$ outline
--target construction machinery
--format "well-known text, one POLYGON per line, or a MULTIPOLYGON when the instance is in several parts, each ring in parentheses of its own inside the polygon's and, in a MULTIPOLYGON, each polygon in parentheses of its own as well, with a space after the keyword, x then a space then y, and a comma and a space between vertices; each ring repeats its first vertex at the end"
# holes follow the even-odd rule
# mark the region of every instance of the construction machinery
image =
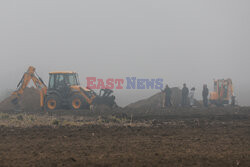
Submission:
POLYGON ((35 87, 39 90, 40 94, 40 106, 44 109, 49 110, 53 110, 65 108, 69 109, 78 110, 83 108, 85 109, 89 109, 91 105, 100 104, 104 104, 110 107, 116 106, 115 100, 115 96, 111 95, 114 92, 111 90, 101 90, 98 96, 93 90, 86 88, 80 86, 78 74, 72 71, 66 71, 50 72, 49 77, 48 88, 46 85, 36 72, 34 67, 30 66, 23 76, 21 80, 17 86, 17 90, 12 94, 13 98, 12 102, 17 105, 18 99, 21 94, 23 94, 24 90, 28 85, 31 80, 34 82, 35 87), (103 95, 101 95, 101 91, 108 92, 103 95))
POLYGON ((210 92, 210 97, 209 99, 210 103, 218 106, 222 106, 226 104, 229 104, 231 100, 231 104, 234 105, 235 103, 235 96, 234 96, 232 80, 230 79, 220 79, 218 80, 214 80, 214 91, 212 92, 210 92))

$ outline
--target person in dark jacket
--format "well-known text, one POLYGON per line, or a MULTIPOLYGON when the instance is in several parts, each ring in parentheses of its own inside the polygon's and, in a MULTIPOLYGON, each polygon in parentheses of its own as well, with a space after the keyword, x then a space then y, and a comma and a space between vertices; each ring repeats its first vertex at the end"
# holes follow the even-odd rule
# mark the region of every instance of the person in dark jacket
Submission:
POLYGON ((167 85, 166 86, 164 90, 165 96, 165 107, 168 107, 172 105, 171 102, 171 96, 172 92, 170 87, 167 85))
POLYGON ((234 106, 235 106, 236 101, 236 97, 234 96, 232 96, 231 99, 231 105, 234 106))
POLYGON ((203 86, 202 96, 203 98, 203 105, 206 107, 208 107, 208 99, 209 91, 206 84, 204 85, 203 86))
POLYGON ((188 100, 189 90, 186 86, 186 84, 183 84, 182 93, 182 106, 184 107, 188 105, 188 100))

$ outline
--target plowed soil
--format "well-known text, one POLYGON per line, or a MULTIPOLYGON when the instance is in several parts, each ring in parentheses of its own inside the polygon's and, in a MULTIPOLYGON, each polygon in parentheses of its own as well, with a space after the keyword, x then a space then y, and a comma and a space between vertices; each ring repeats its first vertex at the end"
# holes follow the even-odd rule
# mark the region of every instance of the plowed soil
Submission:
POLYGON ((125 124, 95 123, 78 126, 65 126, 61 125, 41 126, 34 126, 27 128, 4 126, 0 126, 0 166, 103 166, 201 166, 213 166, 217 167, 240 166, 250 167, 250 111, 247 107, 243 109, 218 109, 208 110, 202 109, 195 111, 187 110, 172 112, 162 111, 157 113, 139 114, 129 120, 131 124, 125 124))

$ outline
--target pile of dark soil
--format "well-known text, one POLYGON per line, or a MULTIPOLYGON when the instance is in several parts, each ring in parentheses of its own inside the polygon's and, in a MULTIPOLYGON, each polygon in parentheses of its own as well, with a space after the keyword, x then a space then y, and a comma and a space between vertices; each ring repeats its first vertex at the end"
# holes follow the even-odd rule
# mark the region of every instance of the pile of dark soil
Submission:
POLYGON ((40 95, 38 90, 33 87, 29 88, 28 86, 26 89, 25 87, 24 93, 18 97, 18 102, 16 105, 12 103, 12 101, 14 98, 14 96, 11 96, 5 99, 1 102, 0 103, 0 111, 7 112, 23 111, 29 113, 35 113, 39 111, 41 111, 40 104, 40 95))
MULTIPOLYGON (((134 103, 128 105, 127 107, 132 109, 145 108, 161 108, 163 102, 163 98, 164 94, 161 92, 158 93, 146 99, 144 99, 134 103)), ((181 103, 182 94, 181 89, 177 88, 179 87, 173 87, 175 88, 171 88, 172 92, 172 105, 175 106, 179 106, 181 103)))
MULTIPOLYGON (((164 93, 160 92, 146 99, 141 100, 134 103, 132 103, 125 107, 127 109, 137 109, 151 111, 162 108, 163 100, 164 93)), ((173 87, 172 89, 171 87, 172 93, 171 100, 173 107, 177 107, 181 105, 182 95, 182 90, 177 87, 173 87)), ((196 100, 195 101, 195 106, 200 107, 201 107, 201 103, 196 100)))

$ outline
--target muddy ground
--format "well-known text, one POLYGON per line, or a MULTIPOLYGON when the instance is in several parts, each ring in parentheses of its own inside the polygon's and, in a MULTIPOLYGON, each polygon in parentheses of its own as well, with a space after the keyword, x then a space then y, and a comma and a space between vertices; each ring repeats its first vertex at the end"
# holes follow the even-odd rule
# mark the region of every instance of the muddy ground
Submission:
POLYGON ((61 112, 53 113, 52 116, 44 114, 37 115, 15 114, 9 114, 3 113, 0 118, 0 166, 172 166, 226 166, 250 166, 250 108, 214 108, 212 109, 178 109, 145 112, 144 114, 135 111, 113 112, 108 114, 98 113, 97 114, 80 111, 73 114, 73 116, 66 112, 61 112), (40 121, 40 124, 35 124, 40 121))

